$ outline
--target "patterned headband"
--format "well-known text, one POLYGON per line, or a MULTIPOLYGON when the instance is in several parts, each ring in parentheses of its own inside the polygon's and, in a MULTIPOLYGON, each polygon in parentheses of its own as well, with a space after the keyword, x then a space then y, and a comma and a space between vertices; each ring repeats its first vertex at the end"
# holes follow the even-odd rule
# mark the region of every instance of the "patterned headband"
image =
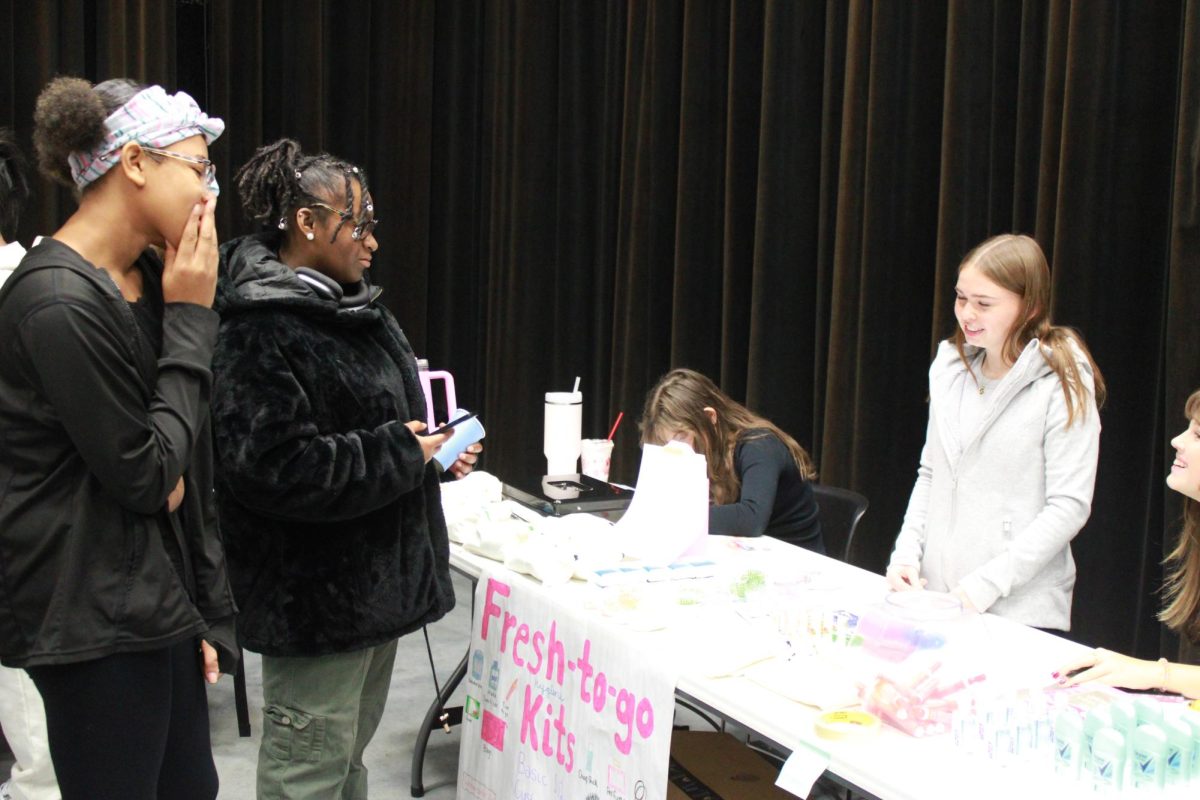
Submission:
POLYGON ((80 191, 101 177, 119 162, 121 150, 126 143, 135 142, 151 147, 163 148, 196 135, 203 135, 209 145, 224 132, 225 124, 221 119, 207 116, 188 93, 180 91, 171 96, 160 86, 154 85, 144 89, 106 118, 105 125, 107 132, 102 142, 90 152, 74 152, 68 158, 73 178, 80 191))

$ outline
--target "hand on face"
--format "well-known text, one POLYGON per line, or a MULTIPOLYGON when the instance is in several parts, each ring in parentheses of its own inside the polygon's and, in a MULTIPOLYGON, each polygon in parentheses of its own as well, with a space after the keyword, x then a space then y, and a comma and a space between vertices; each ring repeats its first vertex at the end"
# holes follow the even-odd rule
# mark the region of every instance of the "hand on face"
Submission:
POLYGON ((216 197, 206 194, 203 201, 194 205, 180 236, 178 248, 168 242, 162 277, 162 290, 164 302, 192 303, 206 307, 212 306, 215 295, 219 259, 215 220, 216 197))
POLYGON ((208 157, 207 143, 202 135, 195 135, 161 149, 130 142, 122 159, 127 162, 125 171, 137 185, 143 214, 153 236, 150 243, 178 249, 182 242, 182 234, 185 230, 184 223, 197 203, 203 205, 210 198, 215 198, 218 192, 214 168, 208 157))

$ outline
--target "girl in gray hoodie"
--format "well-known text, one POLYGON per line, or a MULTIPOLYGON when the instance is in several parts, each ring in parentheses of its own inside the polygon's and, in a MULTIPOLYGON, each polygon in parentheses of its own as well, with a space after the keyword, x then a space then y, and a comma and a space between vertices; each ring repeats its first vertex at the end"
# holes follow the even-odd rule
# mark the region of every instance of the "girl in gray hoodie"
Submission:
POLYGON ((1075 567, 1069 544, 1089 518, 1098 457, 1103 380, 1080 335, 1050 322, 1049 266, 1038 244, 1028 236, 1003 235, 989 239, 970 252, 959 266, 955 305, 957 328, 953 336, 942 342, 929 372, 930 418, 917 478, 887 572, 890 587, 900 591, 924 588, 953 593, 968 611, 989 611, 1035 627, 1069 630, 1075 567))

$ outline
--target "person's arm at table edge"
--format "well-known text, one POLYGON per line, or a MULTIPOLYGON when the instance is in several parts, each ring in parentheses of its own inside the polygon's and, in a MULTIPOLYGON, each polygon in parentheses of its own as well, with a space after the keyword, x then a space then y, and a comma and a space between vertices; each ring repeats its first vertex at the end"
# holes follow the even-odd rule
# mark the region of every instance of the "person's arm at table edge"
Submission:
POLYGON ((1064 687, 1093 682, 1135 690, 1156 689, 1178 694, 1194 699, 1200 699, 1200 666, 1162 660, 1153 661, 1135 658, 1101 648, 1074 662, 1064 666, 1051 675, 1064 687))

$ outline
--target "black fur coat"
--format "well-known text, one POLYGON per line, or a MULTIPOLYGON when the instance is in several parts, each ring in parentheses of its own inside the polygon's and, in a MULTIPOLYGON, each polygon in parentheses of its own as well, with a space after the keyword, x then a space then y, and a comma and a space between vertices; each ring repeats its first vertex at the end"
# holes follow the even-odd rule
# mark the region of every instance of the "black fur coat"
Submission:
POLYGON ((393 316, 375 301, 358 308, 341 308, 336 301, 319 296, 281 262, 263 237, 247 237, 224 243, 216 307, 222 318, 213 365, 214 383, 212 407, 218 458, 217 498, 234 593, 240 608, 238 638, 247 649, 275 656, 318 655, 348 651, 386 642, 443 616, 455 604, 448 567, 448 539, 441 507, 438 476, 404 422, 426 416, 413 352, 393 316))

